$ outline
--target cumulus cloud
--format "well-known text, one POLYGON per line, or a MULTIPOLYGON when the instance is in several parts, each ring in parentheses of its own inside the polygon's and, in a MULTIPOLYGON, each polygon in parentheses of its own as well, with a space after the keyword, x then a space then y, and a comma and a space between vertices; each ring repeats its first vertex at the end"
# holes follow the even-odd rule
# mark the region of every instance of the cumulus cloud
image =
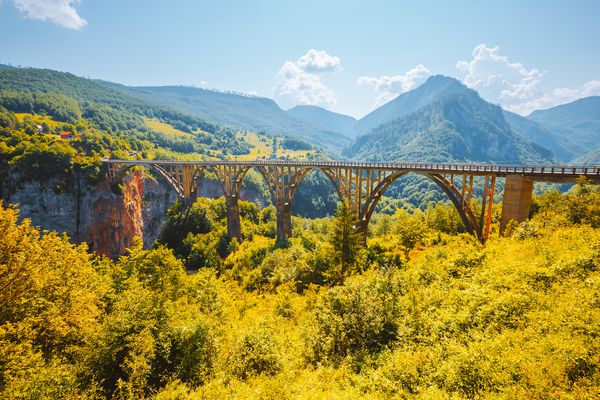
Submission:
POLYGON ((307 53, 299 58, 296 64, 306 72, 335 72, 339 70, 340 66, 340 61, 339 57, 330 55, 324 51, 319 51, 311 48, 307 53))
POLYGON ((87 23, 78 13, 74 6, 81 0, 13 0, 15 7, 24 14, 28 18, 36 20, 49 21, 55 24, 66 28, 79 30, 84 27, 87 23))
POLYGON ((568 103, 584 97, 595 96, 600 96, 600 80, 591 80, 576 88, 557 88, 536 98, 527 101, 522 103, 514 104, 505 106, 506 109, 522 115, 527 115, 536 110, 550 108, 562 104, 568 103))
POLYGON ((339 71, 340 67, 340 59, 325 52, 312 49, 295 61, 286 61, 278 71, 275 78, 276 84, 273 90, 275 96, 282 106, 287 107, 299 104, 312 105, 317 105, 327 107, 334 106, 337 102, 334 92, 323 83, 323 74, 339 71))
POLYGON ((542 95, 541 86, 544 72, 537 68, 528 68, 520 62, 510 62, 508 57, 499 54, 499 46, 489 48, 483 43, 476 46, 473 50, 471 61, 458 61, 456 66, 463 76, 463 80, 466 85, 477 90, 486 99, 499 102, 508 107, 529 101, 542 95))
POLYGON ((590 81, 577 88, 559 88, 549 91, 544 89, 543 78, 546 72, 534 67, 530 68, 519 62, 511 62, 507 56, 500 54, 499 47, 489 47, 482 43, 476 46, 473 50, 471 60, 457 62, 456 67, 460 72, 466 85, 478 91, 482 97, 491 102, 498 103, 504 108, 522 115, 526 115, 537 109, 547 108, 573 101, 579 98, 600 94, 600 81, 590 81))
POLYGON ((370 86, 378 93, 375 99, 374 108, 386 103, 403 93, 413 89, 422 83, 431 75, 431 71, 423 65, 419 64, 402 75, 389 76, 385 75, 378 77, 362 76, 357 81, 358 85, 370 86))

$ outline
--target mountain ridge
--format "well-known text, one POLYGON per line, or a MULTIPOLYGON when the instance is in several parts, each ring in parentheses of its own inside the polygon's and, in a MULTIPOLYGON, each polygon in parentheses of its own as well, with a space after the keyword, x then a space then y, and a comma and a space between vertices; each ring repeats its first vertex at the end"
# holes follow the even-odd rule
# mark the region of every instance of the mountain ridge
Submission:
POLYGON ((334 112, 318 106, 312 105, 298 105, 285 111, 288 114, 295 118, 324 127, 334 132, 340 133, 353 139, 355 136, 355 127, 357 120, 353 117, 343 114, 334 112))
POLYGON ((565 138, 571 143, 584 149, 585 151, 596 148, 600 142, 600 96, 590 96, 544 110, 538 110, 531 113, 528 118, 565 138))
POLYGON ((468 89, 460 93, 446 96, 409 114, 380 125, 365 135, 359 137, 347 153, 352 157, 371 160, 375 159, 438 162, 493 162, 498 163, 547 162, 553 159, 552 152, 514 133, 505 119, 501 108, 485 101, 474 91, 468 89))

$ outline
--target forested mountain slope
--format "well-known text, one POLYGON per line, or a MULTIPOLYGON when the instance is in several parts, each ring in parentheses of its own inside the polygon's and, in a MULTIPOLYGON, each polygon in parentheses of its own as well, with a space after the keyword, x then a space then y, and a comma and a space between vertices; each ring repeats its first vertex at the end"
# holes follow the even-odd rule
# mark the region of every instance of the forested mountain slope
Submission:
POLYGON ((556 158, 562 162, 568 162, 578 155, 583 154, 586 150, 584 147, 573 142, 567 137, 558 133, 556 130, 552 130, 545 127, 531 119, 519 115, 508 111, 504 110, 504 117, 515 134, 519 135, 552 151, 556 158))
POLYGON ((350 139, 344 135, 321 126, 304 120, 295 118, 284 111, 272 100, 267 98, 214 91, 197 88, 177 86, 147 87, 134 87, 105 83, 109 86, 128 95, 147 101, 168 106, 219 124, 238 128, 265 132, 271 135, 290 135, 308 139, 311 143, 326 147, 338 152, 346 145, 350 143, 350 139))
POLYGON ((454 161, 469 162, 513 163, 539 163, 548 162, 554 158, 550 151, 515 134, 505 119, 502 110, 498 107, 484 101, 474 91, 466 89, 456 94, 446 96, 441 100, 426 106, 407 116, 401 117, 379 126, 368 133, 358 138, 347 153, 355 159, 427 162, 450 162, 454 161))
POLYGON ((575 145, 585 149, 586 151, 596 148, 600 142, 600 96, 594 96, 583 98, 570 103, 557 106, 549 109, 534 111, 528 117, 564 138, 575 145))
POLYGON ((365 134, 381 125, 391 121, 408 115, 418 110, 423 107, 436 102, 446 97, 454 94, 463 93, 469 89, 456 79, 440 75, 436 75, 431 77, 423 84, 415 89, 402 94, 363 117, 357 123, 355 129, 359 135, 365 134))

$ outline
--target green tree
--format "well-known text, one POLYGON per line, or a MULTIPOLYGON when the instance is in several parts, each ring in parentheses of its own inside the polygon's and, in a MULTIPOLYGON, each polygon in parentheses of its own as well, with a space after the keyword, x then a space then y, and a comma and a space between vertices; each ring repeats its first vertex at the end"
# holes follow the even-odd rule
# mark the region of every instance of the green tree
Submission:
POLYGON ((361 248, 362 237, 356 233, 357 221, 353 211, 346 201, 342 201, 336 211, 333 229, 330 239, 334 252, 335 266, 333 270, 328 272, 328 278, 334 282, 341 282, 356 265, 361 248))

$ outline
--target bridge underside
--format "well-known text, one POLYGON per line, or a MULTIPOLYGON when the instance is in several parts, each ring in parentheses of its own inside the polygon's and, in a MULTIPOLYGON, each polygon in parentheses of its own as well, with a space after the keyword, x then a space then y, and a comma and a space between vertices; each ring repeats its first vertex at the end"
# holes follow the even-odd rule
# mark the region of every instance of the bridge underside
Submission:
POLYGON ((291 208, 297 188, 307 173, 316 169, 322 171, 332 182, 341 200, 348 202, 356 217, 356 232, 366 237, 369 221, 381 197, 395 180, 409 173, 419 174, 431 180, 444 191, 458 212, 468 232, 474 235, 483 243, 489 238, 494 194, 497 178, 506 177, 501 223, 501 232, 511 220, 522 221, 528 217, 534 180, 572 181, 580 175, 585 175, 594 183, 600 183, 600 168, 586 168, 579 174, 577 169, 565 171, 565 167, 509 167, 485 165, 481 166, 463 165, 364 163, 324 162, 200 162, 196 163, 182 162, 109 160, 109 175, 112 182, 119 181, 134 165, 144 165, 150 167, 172 187, 183 201, 190 202, 195 200, 200 181, 206 169, 213 171, 221 185, 226 201, 228 234, 229 240, 235 238, 241 243, 242 237, 238 201, 244 177, 251 168, 256 169, 264 178, 269 188, 273 202, 277 210, 277 235, 279 240, 285 240, 292 236, 291 208), (474 198, 474 187, 476 179, 482 183, 483 188, 478 202, 474 198))

